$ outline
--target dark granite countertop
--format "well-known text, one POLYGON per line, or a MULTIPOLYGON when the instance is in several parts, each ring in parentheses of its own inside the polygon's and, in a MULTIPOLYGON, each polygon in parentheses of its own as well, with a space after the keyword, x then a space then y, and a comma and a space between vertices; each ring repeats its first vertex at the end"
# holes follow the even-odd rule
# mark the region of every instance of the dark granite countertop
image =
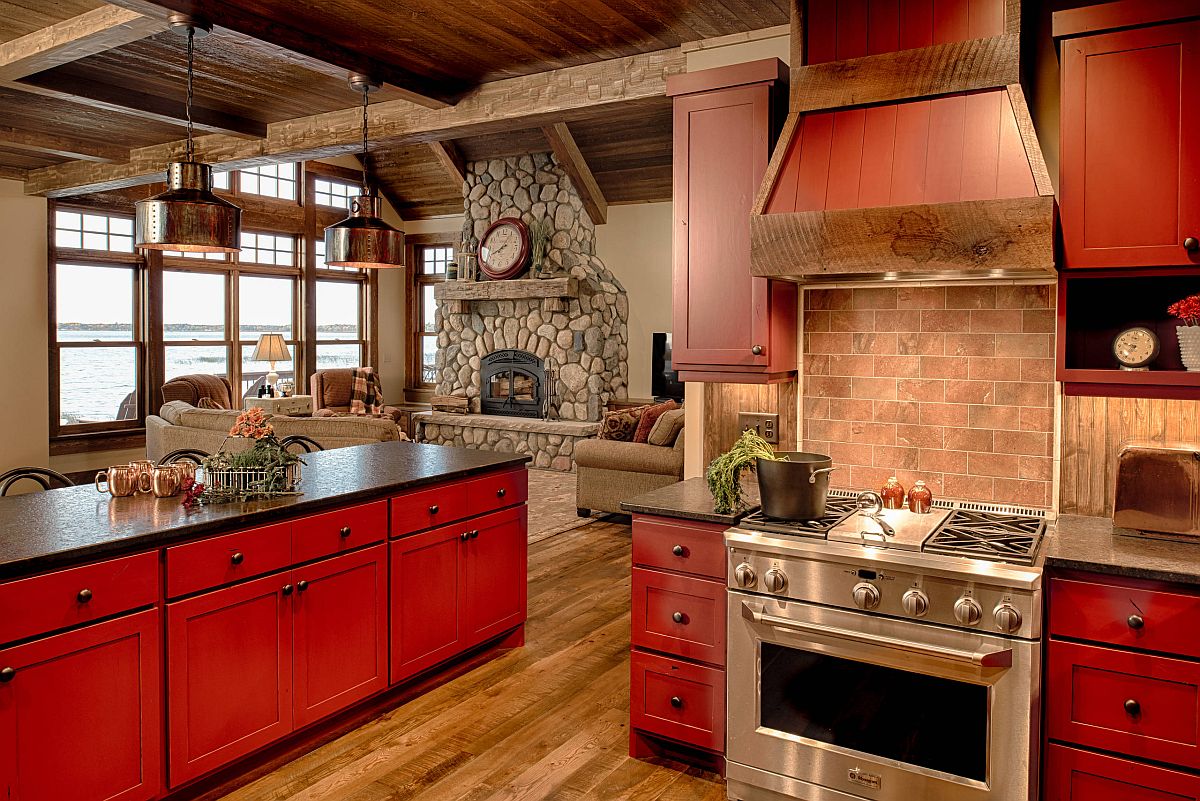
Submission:
POLYGON ((1055 532, 1046 544, 1045 563, 1047 567, 1077 570, 1133 578, 1200 585, 1200 540, 1161 539, 1116 533, 1111 518, 1068 516, 1059 516, 1055 532))
POLYGON ((17 577, 68 564, 164 545, 212 532, 235 529, 318 512, 326 508, 385 497, 409 489, 507 467, 515 468, 529 461, 528 456, 403 442, 386 442, 306 454, 300 495, 254 502, 211 505, 188 511, 181 506, 181 496, 159 499, 149 495, 115 498, 85 486, 0 498, 0 580, 17 577))
POLYGON ((622 510, 632 513, 672 517, 733 526, 744 516, 758 508, 757 485, 752 482, 744 486, 743 496, 746 504, 742 509, 730 514, 720 514, 715 511, 713 499, 704 478, 693 478, 642 494, 621 503, 622 510))

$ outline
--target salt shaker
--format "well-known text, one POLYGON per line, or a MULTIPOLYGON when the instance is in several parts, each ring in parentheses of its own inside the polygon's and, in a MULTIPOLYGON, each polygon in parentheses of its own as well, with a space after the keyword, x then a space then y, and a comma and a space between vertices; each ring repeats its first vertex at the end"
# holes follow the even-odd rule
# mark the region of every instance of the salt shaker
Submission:
POLYGON ((886 509, 900 509, 904 508, 905 498, 905 490, 898 480, 896 476, 891 476, 881 489, 880 494, 883 500, 883 507, 886 509))
POLYGON ((907 503, 909 511, 918 514, 927 514, 931 512, 933 497, 932 493, 923 480, 917 480, 907 495, 907 503))

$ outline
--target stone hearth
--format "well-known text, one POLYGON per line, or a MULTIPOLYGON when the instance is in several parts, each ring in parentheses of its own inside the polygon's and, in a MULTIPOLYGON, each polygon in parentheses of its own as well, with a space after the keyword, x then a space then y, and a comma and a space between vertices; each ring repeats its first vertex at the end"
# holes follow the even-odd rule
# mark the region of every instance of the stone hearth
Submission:
POLYGON ((479 414, 459 415, 434 411, 423 416, 422 442, 529 455, 533 457, 533 466, 562 471, 572 471, 574 466, 573 456, 575 444, 580 440, 595 436, 599 425, 593 422, 538 420, 479 414))

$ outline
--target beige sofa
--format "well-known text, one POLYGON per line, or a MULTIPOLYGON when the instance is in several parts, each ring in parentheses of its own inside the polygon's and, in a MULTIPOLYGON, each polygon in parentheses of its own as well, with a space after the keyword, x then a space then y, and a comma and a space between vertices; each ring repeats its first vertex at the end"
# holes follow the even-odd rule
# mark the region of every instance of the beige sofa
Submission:
POLYGON ((621 514, 620 501, 682 481, 684 472, 684 432, 680 428, 673 442, 661 445, 602 439, 587 439, 576 444, 574 453, 577 470, 577 511, 580 516, 587 517, 593 510, 621 514))
MULTIPOLYGON (((240 412, 235 410, 199 409, 181 401, 173 401, 163 405, 159 415, 149 416, 146 421, 147 457, 156 461, 166 454, 181 448, 198 449, 213 454, 224 445, 227 450, 238 450, 251 446, 248 439, 226 438, 240 412)), ((395 421, 384 418, 340 417, 295 417, 273 416, 270 420, 279 439, 296 434, 313 438, 325 449, 398 440, 403 438, 395 421)))

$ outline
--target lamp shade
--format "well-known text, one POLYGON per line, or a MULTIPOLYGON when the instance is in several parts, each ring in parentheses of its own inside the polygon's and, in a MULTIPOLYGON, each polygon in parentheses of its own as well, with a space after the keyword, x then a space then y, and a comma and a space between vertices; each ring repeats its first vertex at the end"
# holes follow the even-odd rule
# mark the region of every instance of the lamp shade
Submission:
POLYGON ((260 336, 251 358, 252 361, 267 362, 271 363, 290 360, 291 356, 289 349, 283 336, 277 333, 268 333, 260 336))
POLYGON ((191 252, 238 252, 240 245, 241 209, 212 193, 212 169, 210 165, 192 161, 170 163, 167 174, 167 191, 135 204, 135 246, 146 249, 191 252))
POLYGON ((351 212, 349 217, 325 229, 326 256, 325 263, 329 266, 373 269, 404 267, 404 234, 385 222, 380 216, 381 199, 375 194, 363 194, 351 200, 351 212))

